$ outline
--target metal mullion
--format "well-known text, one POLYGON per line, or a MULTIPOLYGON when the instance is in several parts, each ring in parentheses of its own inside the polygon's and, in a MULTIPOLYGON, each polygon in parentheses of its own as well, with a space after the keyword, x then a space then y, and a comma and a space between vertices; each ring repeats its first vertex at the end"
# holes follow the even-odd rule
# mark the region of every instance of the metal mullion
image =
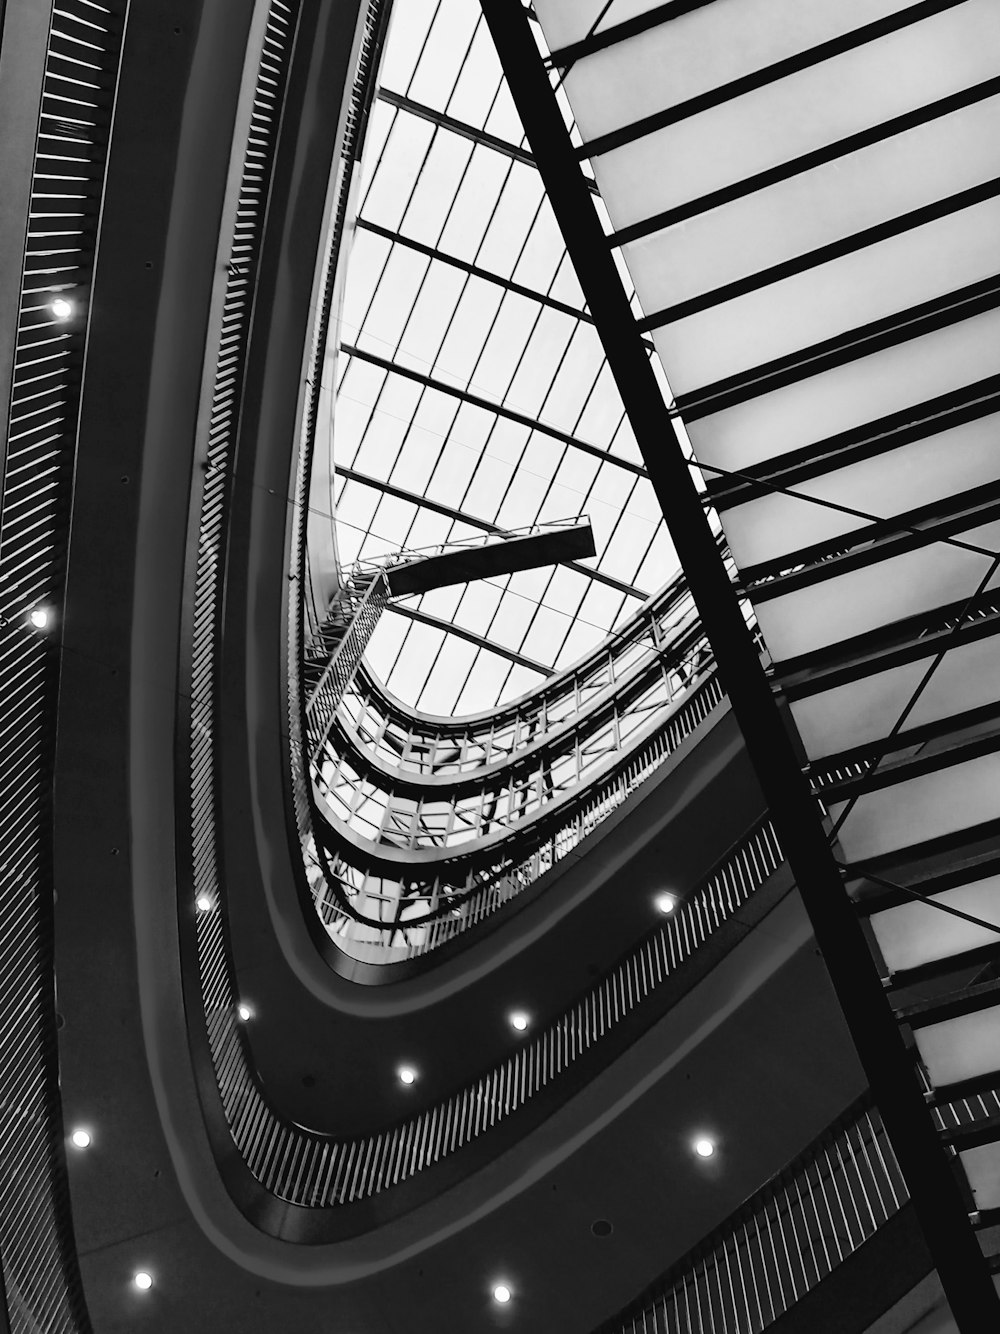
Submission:
POLYGON ((512 279, 470 263, 437 248, 418 241, 363 218, 359 218, 356 225, 360 229, 389 240, 423 255, 432 260, 460 270, 475 278, 503 288, 507 291, 591 325, 593 320, 589 313, 521 284, 517 283, 512 279))

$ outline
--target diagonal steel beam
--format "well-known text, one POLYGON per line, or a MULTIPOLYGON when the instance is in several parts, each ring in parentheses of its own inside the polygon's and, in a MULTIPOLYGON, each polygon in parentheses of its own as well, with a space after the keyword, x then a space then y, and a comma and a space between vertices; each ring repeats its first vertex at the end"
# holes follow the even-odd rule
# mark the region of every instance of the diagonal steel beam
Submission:
POLYGON ((618 467, 635 475, 645 476, 647 471, 644 466, 619 457, 563 431, 503 405, 370 352, 345 342, 340 345, 345 355, 410 380, 427 388, 486 411, 593 456, 612 466, 618 467))
MULTIPOLYGON (((493 135, 482 129, 453 117, 399 93, 380 87, 376 95, 380 101, 431 123, 481 146, 488 148, 523 164, 534 168, 536 164, 532 153, 521 146, 493 135)), ((597 193, 596 182, 585 178, 592 193, 597 193)))
POLYGON ((389 603, 385 611, 401 614, 412 620, 461 638, 487 651, 501 656, 546 678, 555 674, 553 669, 523 655, 499 642, 493 641, 475 632, 466 629, 460 625, 398 602, 389 603))
POLYGON ((857 916, 848 898, 821 821, 710 530, 679 439, 642 346, 635 321, 522 7, 511 0, 481 0, 482 8, 551 203, 600 336, 675 547, 716 657, 722 678, 857 1049, 907 1183, 916 1212, 961 1334, 993 1334, 1000 1326, 1000 1304, 953 1175, 923 1100, 911 1059, 885 997, 857 916))
POLYGON ((593 324, 593 319, 588 312, 496 273, 464 260, 447 252, 385 227, 366 218, 360 216, 356 221, 356 227, 437 262, 458 270, 478 279, 539 304, 587 324, 593 324))
MULTIPOLYGON (((345 465, 335 465, 336 473, 360 484, 380 491, 387 495, 427 509, 453 520, 492 534, 502 535, 505 531, 497 525, 392 484, 363 474, 345 465)), ((628 596, 643 601, 647 600, 649 593, 628 582, 618 579, 598 569, 593 569, 575 561, 564 562, 566 567, 628 596)))

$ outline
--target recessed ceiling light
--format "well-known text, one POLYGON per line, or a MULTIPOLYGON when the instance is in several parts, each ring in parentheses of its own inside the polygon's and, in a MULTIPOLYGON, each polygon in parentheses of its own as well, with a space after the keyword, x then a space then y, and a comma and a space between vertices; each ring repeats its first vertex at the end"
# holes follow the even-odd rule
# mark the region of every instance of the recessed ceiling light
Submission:
POLYGON ((511 1300, 512 1294, 510 1287, 502 1283, 494 1286, 492 1295, 494 1300, 498 1303, 505 1304, 511 1300))
POLYGON ((73 306, 71 302, 62 297, 55 297, 50 304, 50 310, 57 319, 63 320, 68 319, 73 312, 73 306))
POLYGON ((136 1287, 144 1291, 150 1289, 153 1284, 153 1278, 147 1271, 137 1271, 133 1277, 133 1282, 136 1287))
POLYGON ((699 1157, 706 1158, 712 1157, 715 1153, 716 1149, 715 1143, 710 1139, 703 1137, 697 1139, 694 1143, 693 1147, 695 1152, 699 1157))
POLYGON ((43 629, 48 626, 50 619, 50 613, 47 608, 39 606, 31 610, 28 619, 33 626, 38 629, 43 629))
POLYGON ((525 1031, 529 1025, 529 1017, 524 1011, 515 1011, 510 1014, 509 1021, 512 1027, 519 1032, 525 1031))
POLYGON ((211 909, 212 905, 210 898, 206 895, 202 895, 197 898, 196 903, 198 909, 203 912, 207 912, 211 909))
POLYGON ((401 1066, 397 1072, 400 1082, 407 1085, 412 1085, 415 1081, 417 1077, 416 1072, 412 1067, 406 1066, 401 1066))
POLYGON ((677 901, 676 896, 668 892, 663 892, 656 895, 654 902, 656 907, 659 912, 665 915, 672 913, 676 907, 677 901))
POLYGON ((241 1003, 238 1007, 238 1014, 240 1019, 247 1022, 252 1016, 252 1011, 250 1007, 244 1003, 241 1003))
POLYGON ((71 1141, 76 1148, 84 1149, 90 1146, 92 1142, 92 1136, 86 1129, 78 1128, 71 1133, 71 1141))

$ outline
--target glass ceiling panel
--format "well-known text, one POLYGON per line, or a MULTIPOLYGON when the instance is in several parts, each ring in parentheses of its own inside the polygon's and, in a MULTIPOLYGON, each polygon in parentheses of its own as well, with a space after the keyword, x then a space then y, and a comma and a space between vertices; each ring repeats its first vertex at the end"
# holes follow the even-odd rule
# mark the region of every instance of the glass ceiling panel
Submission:
POLYGON ((358 219, 348 263, 339 342, 335 427, 336 517, 341 563, 585 513, 592 521, 598 555, 573 566, 529 571, 414 597, 384 614, 366 653, 373 672, 405 703, 435 714, 475 713, 518 696, 591 649, 672 576, 678 567, 620 401, 504 82, 477 0, 407 0, 394 8, 365 144, 358 219))

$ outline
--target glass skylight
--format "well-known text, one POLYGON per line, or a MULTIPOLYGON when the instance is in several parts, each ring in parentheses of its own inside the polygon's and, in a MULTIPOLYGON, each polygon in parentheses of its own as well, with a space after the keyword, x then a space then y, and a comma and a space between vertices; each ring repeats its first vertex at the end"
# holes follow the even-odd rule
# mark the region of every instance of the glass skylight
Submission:
POLYGON ((366 653, 373 671, 404 703, 438 715, 477 713, 529 690, 600 642, 672 575, 678 566, 636 446, 510 98, 477 0, 410 0, 395 6, 368 128, 341 322, 334 428, 338 541, 341 563, 586 513, 592 522, 598 556, 573 566, 541 569, 413 596, 383 615, 366 653))

